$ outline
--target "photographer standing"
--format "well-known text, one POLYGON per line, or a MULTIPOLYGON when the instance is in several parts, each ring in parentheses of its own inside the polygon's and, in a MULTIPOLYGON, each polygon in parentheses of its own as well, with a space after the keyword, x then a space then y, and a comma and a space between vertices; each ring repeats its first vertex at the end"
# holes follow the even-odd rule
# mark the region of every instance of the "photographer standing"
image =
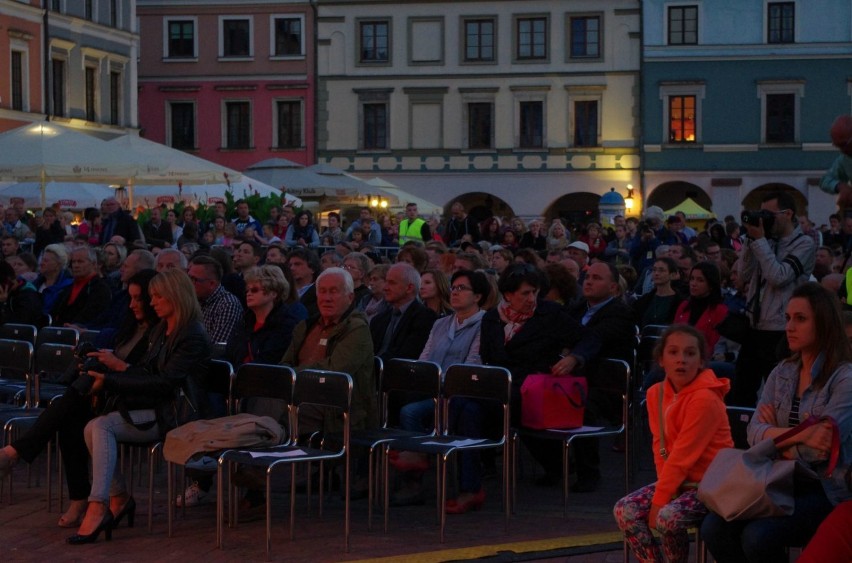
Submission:
POLYGON ((785 192, 773 192, 763 198, 759 212, 747 212, 743 214, 743 225, 748 236, 738 266, 738 280, 750 280, 747 298, 747 309, 751 323, 750 333, 737 359, 736 372, 728 402, 733 405, 754 407, 757 400, 757 391, 761 383, 784 354, 778 351, 786 351, 785 330, 785 307, 795 288, 808 280, 813 270, 815 261, 815 247, 813 239, 803 234, 796 220, 795 202, 790 194, 785 192))

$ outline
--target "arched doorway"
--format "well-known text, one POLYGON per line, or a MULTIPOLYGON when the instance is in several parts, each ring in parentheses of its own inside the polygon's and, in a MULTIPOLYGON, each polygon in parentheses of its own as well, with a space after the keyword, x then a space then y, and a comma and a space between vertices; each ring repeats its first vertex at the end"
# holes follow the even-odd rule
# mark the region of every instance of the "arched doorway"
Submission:
POLYGON ((470 192, 462 195, 454 199, 444 206, 444 217, 450 217, 452 204, 457 201, 461 202, 468 214, 475 218, 479 222, 493 216, 499 217, 501 219, 509 219, 515 216, 515 213, 509 204, 499 197, 483 192, 470 192))
POLYGON ((546 209, 544 214, 547 225, 554 219, 559 218, 570 229, 577 226, 584 225, 592 221, 597 221, 599 217, 599 211, 598 207, 601 196, 597 194, 588 192, 574 192, 576 193, 567 194, 559 198, 555 201, 546 209))
POLYGON ((773 192, 785 192, 791 194, 796 204, 796 215, 807 214, 808 202, 806 198, 800 191, 789 185, 781 183, 770 183, 757 187, 746 195, 742 202, 744 210, 758 210, 764 197, 773 192))
POLYGON ((657 206, 664 210, 671 209, 683 202, 686 198, 691 198, 702 207, 712 211, 713 202, 709 195, 700 187, 692 183, 681 181, 664 182, 656 187, 648 197, 644 207, 657 206))

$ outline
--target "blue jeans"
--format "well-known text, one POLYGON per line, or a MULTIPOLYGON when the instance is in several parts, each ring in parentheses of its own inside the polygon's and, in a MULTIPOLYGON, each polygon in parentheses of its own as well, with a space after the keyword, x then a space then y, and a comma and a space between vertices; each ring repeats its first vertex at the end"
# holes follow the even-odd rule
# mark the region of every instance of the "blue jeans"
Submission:
POLYGON ((154 409, 129 411, 130 418, 137 424, 155 422, 149 429, 141 430, 124 420, 120 412, 113 412, 95 418, 88 423, 84 430, 84 438, 92 459, 92 468, 93 478, 89 501, 108 503, 111 496, 119 496, 126 493, 126 485, 118 467, 118 441, 144 443, 159 439, 160 434, 154 409))
POLYGON ((740 562, 756 563, 761 562, 772 563, 788 560, 784 548, 804 546, 813 535, 820 524, 834 508, 826 496, 820 482, 816 481, 803 483, 796 481, 795 509, 792 515, 788 516, 761 518, 755 520, 727 522, 712 512, 705 518, 701 528, 702 535, 710 551, 716 560, 723 563, 740 562))
POLYGON ((400 425, 402 429, 413 431, 422 431, 427 432, 434 428, 434 415, 435 403, 431 398, 425 400, 409 403, 402 407, 400 414, 400 425))

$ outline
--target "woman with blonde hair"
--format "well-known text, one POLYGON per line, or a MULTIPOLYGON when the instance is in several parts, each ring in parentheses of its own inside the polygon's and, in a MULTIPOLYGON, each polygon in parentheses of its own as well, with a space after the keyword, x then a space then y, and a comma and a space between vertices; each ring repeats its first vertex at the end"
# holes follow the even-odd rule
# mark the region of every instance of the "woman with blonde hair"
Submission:
POLYGON ((437 313, 439 318, 452 313, 452 307, 450 303, 450 290, 448 278, 442 271, 435 269, 427 269, 421 275, 420 300, 428 307, 437 313))
POLYGON ((92 458, 92 483, 87 510, 77 533, 66 541, 73 545, 95 542, 102 531, 110 540, 112 531, 126 515, 130 524, 134 517, 136 505, 128 493, 118 463, 118 442, 148 442, 161 439, 167 431, 177 426, 177 404, 179 391, 182 387, 197 410, 204 411, 200 401, 207 396, 199 379, 199 368, 210 358, 210 347, 193 284, 186 273, 178 269, 169 269, 157 274, 149 284, 151 304, 160 322, 151 332, 147 351, 137 365, 132 365, 104 350, 93 354, 102 365, 101 371, 88 371, 89 378, 78 379, 80 393, 106 392, 108 404, 115 404, 115 410, 97 417, 87 424, 84 431, 85 442, 92 458))
POLYGON ((567 233, 565 226, 560 219, 554 219, 548 231, 547 240, 547 251, 561 250, 569 245, 570 239, 567 233))

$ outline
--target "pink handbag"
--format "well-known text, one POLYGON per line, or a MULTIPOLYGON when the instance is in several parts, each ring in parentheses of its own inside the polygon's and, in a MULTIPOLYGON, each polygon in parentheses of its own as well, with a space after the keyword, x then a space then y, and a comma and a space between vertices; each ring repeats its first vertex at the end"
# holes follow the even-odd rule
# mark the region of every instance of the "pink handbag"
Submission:
POLYGON ((587 394, 587 382, 585 378, 570 375, 564 376, 556 376, 548 374, 532 374, 527 376, 521 388, 521 418, 522 426, 533 429, 568 429, 582 427, 587 394))

